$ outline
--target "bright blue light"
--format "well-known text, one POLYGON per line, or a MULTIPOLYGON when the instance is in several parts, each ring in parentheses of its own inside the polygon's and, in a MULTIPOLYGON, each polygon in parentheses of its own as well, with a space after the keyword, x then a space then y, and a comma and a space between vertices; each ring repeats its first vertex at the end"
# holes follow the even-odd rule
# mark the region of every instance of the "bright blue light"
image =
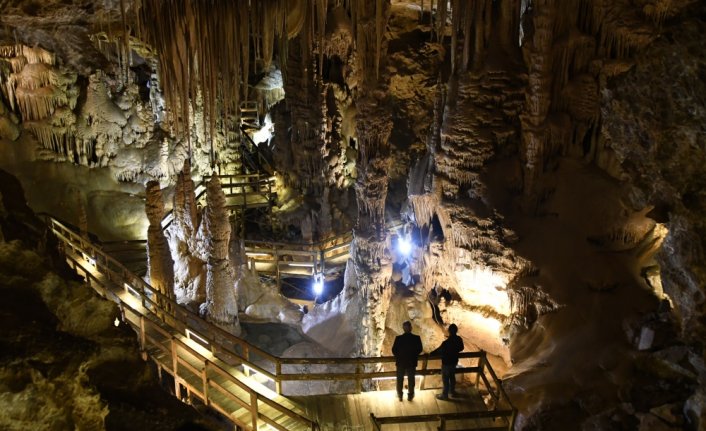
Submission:
POLYGON ((412 245, 408 238, 404 237, 398 237, 397 244, 397 248, 400 253, 405 257, 409 256, 412 250, 412 245))
POLYGON ((322 278, 318 277, 316 277, 314 282, 313 285, 313 290, 314 294, 318 296, 319 295, 323 293, 324 283, 322 278))

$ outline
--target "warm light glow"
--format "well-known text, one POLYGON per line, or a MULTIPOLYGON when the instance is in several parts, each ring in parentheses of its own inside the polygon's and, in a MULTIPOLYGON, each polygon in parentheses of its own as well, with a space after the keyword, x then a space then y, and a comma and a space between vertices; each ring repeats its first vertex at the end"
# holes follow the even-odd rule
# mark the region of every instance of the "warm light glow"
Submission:
MULTIPOLYGON (((396 380, 396 377, 394 376, 391 376, 387 377, 374 377, 370 380, 376 381, 391 380, 396 380)), ((421 375, 415 375, 415 380, 417 379, 421 379, 420 380, 425 376, 421 375)))
POLYGON ((249 257, 269 257, 272 255, 268 253, 254 252, 248 252, 245 254, 249 257))
POLYGON ((288 266, 297 267, 313 267, 314 265, 313 263, 307 262, 291 262, 286 264, 288 264, 288 266))
POLYGON ((136 297, 140 297, 140 295, 138 291, 133 288, 133 287, 126 283, 124 283, 124 287, 126 291, 136 297))
POLYGON ((114 321, 114 323, 113 321, 115 327, 118 327, 120 323, 120 321, 118 317, 116 317, 114 321))
POLYGON ((456 272, 459 287, 458 292, 465 303, 476 306, 489 307, 501 314, 507 316, 511 315, 511 308, 510 299, 506 288, 508 281, 506 276, 495 272, 488 268, 476 267, 470 269, 466 269, 456 272))

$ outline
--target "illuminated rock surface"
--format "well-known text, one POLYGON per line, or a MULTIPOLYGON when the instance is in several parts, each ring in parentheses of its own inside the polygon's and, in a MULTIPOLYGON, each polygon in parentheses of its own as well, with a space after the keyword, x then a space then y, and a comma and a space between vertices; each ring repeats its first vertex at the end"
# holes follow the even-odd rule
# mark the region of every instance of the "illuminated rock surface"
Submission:
MULTIPOLYGON (((468 349, 486 349, 520 411, 517 429, 699 429, 704 427, 704 247, 706 211, 704 188, 705 56, 701 40, 706 29, 704 5, 688 0, 496 0, 425 2, 379 0, 268 2, 191 1, 129 0, 122 2, 19 1, 3 6, 0 43, 0 166, 23 182, 31 208, 49 212, 106 240, 148 238, 152 278, 166 289, 170 282, 168 246, 172 262, 175 299, 238 334, 240 317, 301 331, 302 338, 285 343, 263 327, 246 327, 247 337, 291 356, 385 355, 405 320, 410 320, 428 352, 440 343, 445 325, 456 323, 468 349), (244 252, 244 239, 289 243, 314 242, 353 232, 350 256, 320 270, 329 290, 316 303, 306 286, 293 303, 277 289, 276 275, 262 281, 244 252), (233 190, 202 178, 216 172, 274 177, 276 197, 261 208, 248 208, 231 196, 233 190), (173 209, 173 222, 163 234, 158 228, 165 209, 156 202, 157 189, 173 209), (198 201, 195 192, 208 188, 207 199, 198 201), (155 193, 144 194, 150 180, 155 193), (397 246, 409 240, 409 251, 397 246)), ((100 413, 101 404, 89 390, 84 397, 100 413)), ((13 219, 6 195, 0 219, 13 219)), ((323 384, 315 392, 346 390, 323 384)), ((291 385, 292 394, 307 391, 302 385, 291 385)), ((303 264, 289 254, 281 262, 303 264)), ((5 240, 15 239, 12 229, 3 232, 5 240)))

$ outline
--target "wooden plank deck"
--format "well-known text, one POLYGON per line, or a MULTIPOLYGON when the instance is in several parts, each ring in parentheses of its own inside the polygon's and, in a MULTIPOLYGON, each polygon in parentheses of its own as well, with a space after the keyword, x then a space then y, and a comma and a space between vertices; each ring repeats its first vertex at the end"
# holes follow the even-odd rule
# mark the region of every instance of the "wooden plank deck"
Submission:
MULTIPOLYGON (((436 400, 436 394, 440 393, 440 389, 417 390, 413 401, 408 401, 405 394, 404 401, 398 401, 395 390, 389 390, 343 395, 305 396, 289 397, 302 406, 309 417, 319 422, 322 431, 347 430, 363 431, 374 430, 370 416, 372 412, 376 417, 399 416, 430 415, 449 413, 460 413, 473 411, 486 410, 482 398, 476 389, 468 384, 458 387, 459 397, 448 401, 436 400)), ((383 431, 438 431, 439 420, 422 423, 391 424, 382 426, 383 431)), ((472 429, 492 425, 492 419, 467 419, 454 421, 454 428, 472 429)))
MULTIPOLYGON (((375 378, 380 387, 378 391, 344 395, 332 394, 313 396, 283 396, 272 390, 273 382, 262 383, 265 376, 276 379, 271 370, 262 369, 250 355, 247 369, 241 359, 231 356, 215 357, 214 352, 224 353, 217 337, 210 337, 212 345, 199 335, 200 325, 207 324, 189 319, 161 319, 168 313, 180 316, 179 307, 173 304, 162 310, 158 298, 152 298, 154 294, 141 293, 127 283, 136 281, 124 268, 118 273, 92 258, 83 249, 75 253, 72 245, 63 249, 70 264, 103 296, 120 303, 126 321, 135 329, 146 352, 162 371, 175 377, 175 393, 182 399, 190 401, 196 398, 223 414, 243 429, 249 429, 294 431, 315 429, 318 422, 322 430, 374 430, 378 431, 437 430, 443 421, 439 415, 457 415, 444 417, 446 430, 469 430, 510 429, 514 410, 489 411, 475 385, 468 380, 458 378, 457 391, 462 395, 451 401, 442 401, 435 398, 440 389, 421 390, 420 381, 414 401, 398 401, 393 387, 394 381, 383 375, 375 378), (249 375, 250 369, 258 369, 262 374, 249 375), (371 414, 378 418, 377 428, 371 419, 371 414)), ((465 359, 482 359, 478 369, 487 389, 491 387, 483 371, 485 365, 493 381, 500 387, 500 383, 483 355, 472 355, 465 359)), ((439 386, 438 375, 425 377, 425 387, 439 386)), ((502 390, 494 392, 489 389, 496 400, 506 395, 502 390)), ((315 375, 304 374, 305 380, 317 380, 315 375)), ((81 247, 86 240, 76 237, 81 247)), ((282 372, 278 361, 277 373, 282 372)))

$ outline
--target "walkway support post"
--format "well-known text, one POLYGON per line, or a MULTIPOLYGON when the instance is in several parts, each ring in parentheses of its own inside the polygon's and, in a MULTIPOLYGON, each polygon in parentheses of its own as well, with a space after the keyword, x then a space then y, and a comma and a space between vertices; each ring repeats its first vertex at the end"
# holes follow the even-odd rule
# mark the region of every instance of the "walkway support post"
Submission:
POLYGON ((209 361, 205 359, 204 363, 204 367, 202 369, 202 384, 203 390, 202 390, 204 401, 204 405, 209 406, 208 381, 207 368, 208 370, 209 361))
POLYGON ((258 413, 257 415, 258 410, 257 401, 257 395, 258 394, 251 390, 250 395, 250 401, 252 421, 252 429, 253 431, 257 431, 258 427, 257 426, 258 413))
POLYGON ((172 358, 173 373, 175 389, 175 396, 181 401, 181 389, 178 376, 178 363, 177 348, 174 337, 170 338, 170 343, 172 358))

